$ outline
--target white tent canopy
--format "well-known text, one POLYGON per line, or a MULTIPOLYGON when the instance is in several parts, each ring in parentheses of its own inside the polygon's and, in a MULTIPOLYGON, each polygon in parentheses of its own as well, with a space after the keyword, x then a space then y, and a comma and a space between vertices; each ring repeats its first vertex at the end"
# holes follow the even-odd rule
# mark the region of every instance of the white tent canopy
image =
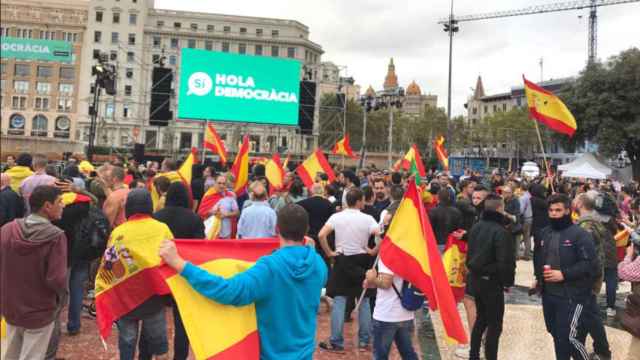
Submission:
POLYGON ((612 170, 598 161, 592 154, 586 153, 581 156, 581 157, 570 163, 558 166, 559 170, 563 171, 562 177, 579 177, 593 179, 604 179, 612 173, 612 170))

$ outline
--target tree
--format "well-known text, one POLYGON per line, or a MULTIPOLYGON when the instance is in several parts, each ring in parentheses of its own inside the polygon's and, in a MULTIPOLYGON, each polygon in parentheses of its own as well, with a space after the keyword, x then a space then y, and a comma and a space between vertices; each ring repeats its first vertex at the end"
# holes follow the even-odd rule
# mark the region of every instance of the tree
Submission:
POLYGON ((554 137, 570 148, 574 148, 586 140, 595 141, 599 146, 599 151, 606 156, 615 156, 625 151, 631 160, 634 178, 640 178, 640 49, 632 48, 610 58, 606 63, 596 63, 588 65, 576 81, 567 90, 562 92, 561 96, 576 119, 578 129, 571 139, 563 135, 554 137))

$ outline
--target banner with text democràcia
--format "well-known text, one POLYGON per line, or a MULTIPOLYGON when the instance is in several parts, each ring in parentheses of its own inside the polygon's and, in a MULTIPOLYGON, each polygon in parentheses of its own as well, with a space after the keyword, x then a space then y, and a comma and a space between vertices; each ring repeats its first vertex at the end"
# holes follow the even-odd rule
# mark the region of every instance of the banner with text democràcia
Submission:
POLYGON ((180 73, 180 83, 178 99, 178 119, 216 120, 220 121, 245 122, 296 126, 298 122, 300 87, 300 60, 259 56, 243 55, 197 49, 183 48, 181 54, 180 73))
POLYGON ((2 37, 0 40, 1 58, 11 58, 21 60, 39 60, 60 62, 64 62, 68 63, 72 62, 73 50, 71 42, 54 40, 28 39, 26 38, 2 37))

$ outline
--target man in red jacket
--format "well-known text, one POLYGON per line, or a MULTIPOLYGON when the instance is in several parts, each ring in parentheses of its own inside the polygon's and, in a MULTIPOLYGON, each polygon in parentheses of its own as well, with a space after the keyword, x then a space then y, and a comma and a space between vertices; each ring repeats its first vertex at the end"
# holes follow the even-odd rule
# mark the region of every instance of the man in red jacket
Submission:
POLYGON ((7 321, 7 338, 6 359, 44 359, 57 315, 63 305, 61 301, 66 295, 67 252, 67 241, 63 231, 50 222, 61 218, 64 207, 59 189, 52 186, 42 185, 35 188, 28 201, 32 212, 27 218, 14 220, 0 228, 0 313, 7 321))

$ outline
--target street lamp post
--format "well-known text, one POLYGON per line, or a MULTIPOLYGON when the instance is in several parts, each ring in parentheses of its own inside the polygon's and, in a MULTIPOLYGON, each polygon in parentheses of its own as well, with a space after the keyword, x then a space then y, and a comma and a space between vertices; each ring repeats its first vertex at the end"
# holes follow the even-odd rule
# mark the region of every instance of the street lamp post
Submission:
POLYGON ((367 120, 367 113, 371 110, 373 103, 374 99, 371 95, 366 95, 361 98, 361 103, 363 107, 363 125, 362 142, 360 162, 360 166, 358 167, 363 167, 365 162, 366 150, 366 142, 367 120))
POLYGON ((444 23, 444 31, 448 32, 449 40, 449 58, 448 81, 448 88, 447 111, 447 142, 451 145, 452 140, 451 137, 451 103, 452 81, 452 58, 453 36, 455 32, 458 32, 459 28, 457 25, 457 20, 454 19, 453 10, 453 0, 451 0, 451 6, 449 19, 448 23, 444 23))

